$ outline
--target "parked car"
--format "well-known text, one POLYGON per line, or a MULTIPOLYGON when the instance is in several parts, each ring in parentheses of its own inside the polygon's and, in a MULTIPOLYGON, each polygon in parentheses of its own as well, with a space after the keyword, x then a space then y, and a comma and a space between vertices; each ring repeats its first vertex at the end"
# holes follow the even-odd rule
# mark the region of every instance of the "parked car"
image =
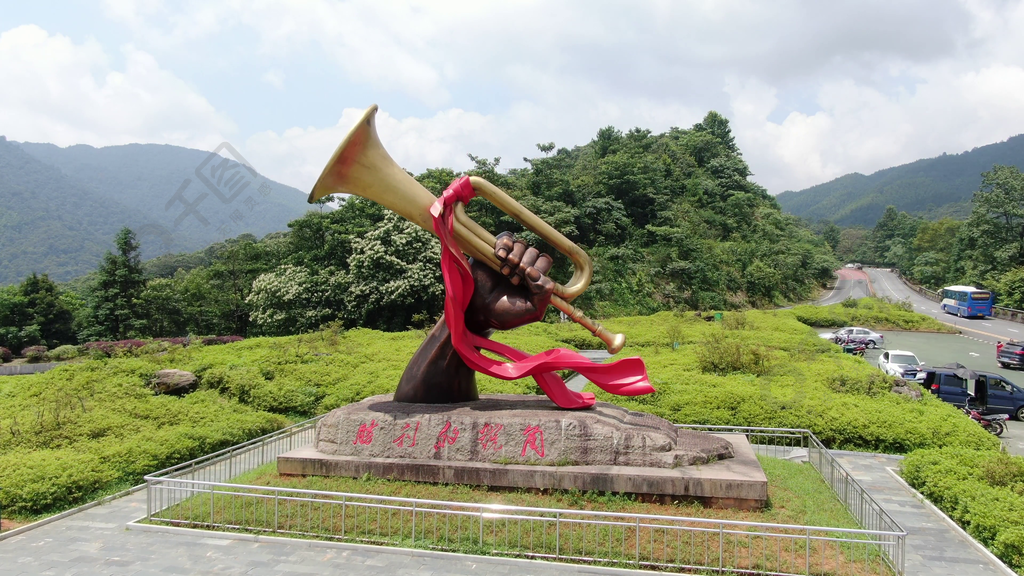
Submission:
POLYGON ((835 343, 863 342, 869 348, 874 348, 882 346, 884 339, 883 335, 879 334, 867 329, 858 327, 845 327, 830 333, 820 333, 819 336, 835 343))
POLYGON ((877 361, 878 368, 889 375, 907 379, 915 379, 922 363, 912 352, 900 350, 890 350, 882 352, 877 361))
POLYGON ((1005 368, 1013 367, 1018 368, 1024 367, 1024 342, 1014 340, 1010 340, 997 347, 996 359, 999 365, 1005 368))
POLYGON ((916 380, 932 393, 938 396, 941 400, 960 406, 970 403, 984 414, 1003 414, 1010 415, 1018 420, 1024 421, 1024 390, 1001 375, 988 372, 970 370, 960 364, 951 364, 943 367, 925 367, 920 369, 916 380))

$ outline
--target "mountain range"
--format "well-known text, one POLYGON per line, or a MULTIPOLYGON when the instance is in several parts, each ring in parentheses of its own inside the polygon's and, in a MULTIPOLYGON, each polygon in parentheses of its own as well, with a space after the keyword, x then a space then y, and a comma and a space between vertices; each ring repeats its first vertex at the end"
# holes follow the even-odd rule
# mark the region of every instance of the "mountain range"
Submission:
POLYGON ((786 191, 775 197, 784 211, 812 221, 829 220, 841 226, 873 226, 889 204, 902 211, 929 219, 936 219, 946 216, 962 218, 969 214, 972 195, 981 186, 981 172, 990 171, 995 164, 1016 166, 1024 171, 1024 135, 1017 135, 1005 141, 975 148, 959 154, 947 154, 881 170, 869 175, 854 173, 799 191, 786 191))
POLYGON ((303 192, 259 175, 228 145, 211 152, 169 145, 135 144, 97 148, 83 144, 62 148, 51 144, 17 143, 0 136, 0 285, 18 282, 31 272, 46 273, 59 282, 93 271, 106 250, 113 250, 113 237, 122 226, 130 226, 139 237, 144 259, 168 253, 196 251, 220 240, 248 232, 260 237, 268 233, 287 229, 287 222, 303 215, 308 208, 303 192))

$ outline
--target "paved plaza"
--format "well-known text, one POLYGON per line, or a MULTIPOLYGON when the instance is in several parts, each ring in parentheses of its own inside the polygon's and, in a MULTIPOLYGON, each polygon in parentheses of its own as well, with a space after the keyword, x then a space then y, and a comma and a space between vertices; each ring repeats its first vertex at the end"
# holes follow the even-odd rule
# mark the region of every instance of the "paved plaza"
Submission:
MULTIPOLYGON (((642 574, 636 571, 581 567, 562 564, 485 558, 300 541, 292 543, 225 539, 194 531, 175 533, 126 529, 126 524, 145 515, 146 493, 142 491, 0 541, 0 575, 139 575, 234 574, 291 576, 321 574, 411 576, 446 575, 484 575, 549 576, 572 574, 642 574)), ((834 452, 837 458, 890 514, 908 530, 906 574, 914 576, 982 576, 1007 574, 929 508, 917 500, 886 468, 897 466, 900 457, 850 452, 834 452)))

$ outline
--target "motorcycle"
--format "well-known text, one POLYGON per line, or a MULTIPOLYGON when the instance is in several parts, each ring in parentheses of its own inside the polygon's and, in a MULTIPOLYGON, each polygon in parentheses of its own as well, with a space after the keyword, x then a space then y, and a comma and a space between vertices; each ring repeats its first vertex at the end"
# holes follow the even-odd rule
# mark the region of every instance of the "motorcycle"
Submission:
POLYGON ((1003 414, 983 415, 964 404, 960 409, 973 420, 977 422, 989 432, 998 437, 1005 431, 1005 422, 1009 417, 1003 414))
POLYGON ((842 347, 844 353, 850 354, 856 356, 864 356, 867 347, 865 341, 861 339, 846 338, 836 342, 838 344, 842 347))

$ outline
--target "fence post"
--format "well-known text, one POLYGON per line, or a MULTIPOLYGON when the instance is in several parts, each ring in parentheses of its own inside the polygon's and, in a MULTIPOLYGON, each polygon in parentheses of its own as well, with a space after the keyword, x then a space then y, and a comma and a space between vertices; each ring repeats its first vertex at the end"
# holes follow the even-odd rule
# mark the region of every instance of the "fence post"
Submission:
POLYGON ((637 515, 636 522, 636 561, 638 568, 640 565, 640 519, 637 515))
POLYGON ((210 521, 211 528, 214 524, 214 509, 215 511, 214 502, 214 492, 215 488, 211 483, 210 490, 210 494, 211 498, 210 500, 211 504, 210 521))
POLYGON ((416 517, 416 503, 414 500, 412 510, 412 541, 414 547, 415 541, 416 517))
POLYGON ((484 521, 484 512, 481 508, 480 515, 480 520, 479 539, 479 543, 481 547, 483 543, 484 521))
POLYGON ((719 528, 719 546, 720 554, 719 565, 719 569, 722 569, 724 566, 724 525, 720 523, 719 528))
POLYGON ((810 529, 808 528, 806 532, 806 543, 805 560, 806 564, 805 573, 809 575, 810 573, 810 529))
POLYGON ((275 522, 274 527, 274 533, 278 532, 279 528, 279 491, 275 491, 275 496, 274 500, 275 510, 274 518, 275 522))
POLYGON ((560 513, 556 513, 556 558, 558 558, 560 554, 560 513))

